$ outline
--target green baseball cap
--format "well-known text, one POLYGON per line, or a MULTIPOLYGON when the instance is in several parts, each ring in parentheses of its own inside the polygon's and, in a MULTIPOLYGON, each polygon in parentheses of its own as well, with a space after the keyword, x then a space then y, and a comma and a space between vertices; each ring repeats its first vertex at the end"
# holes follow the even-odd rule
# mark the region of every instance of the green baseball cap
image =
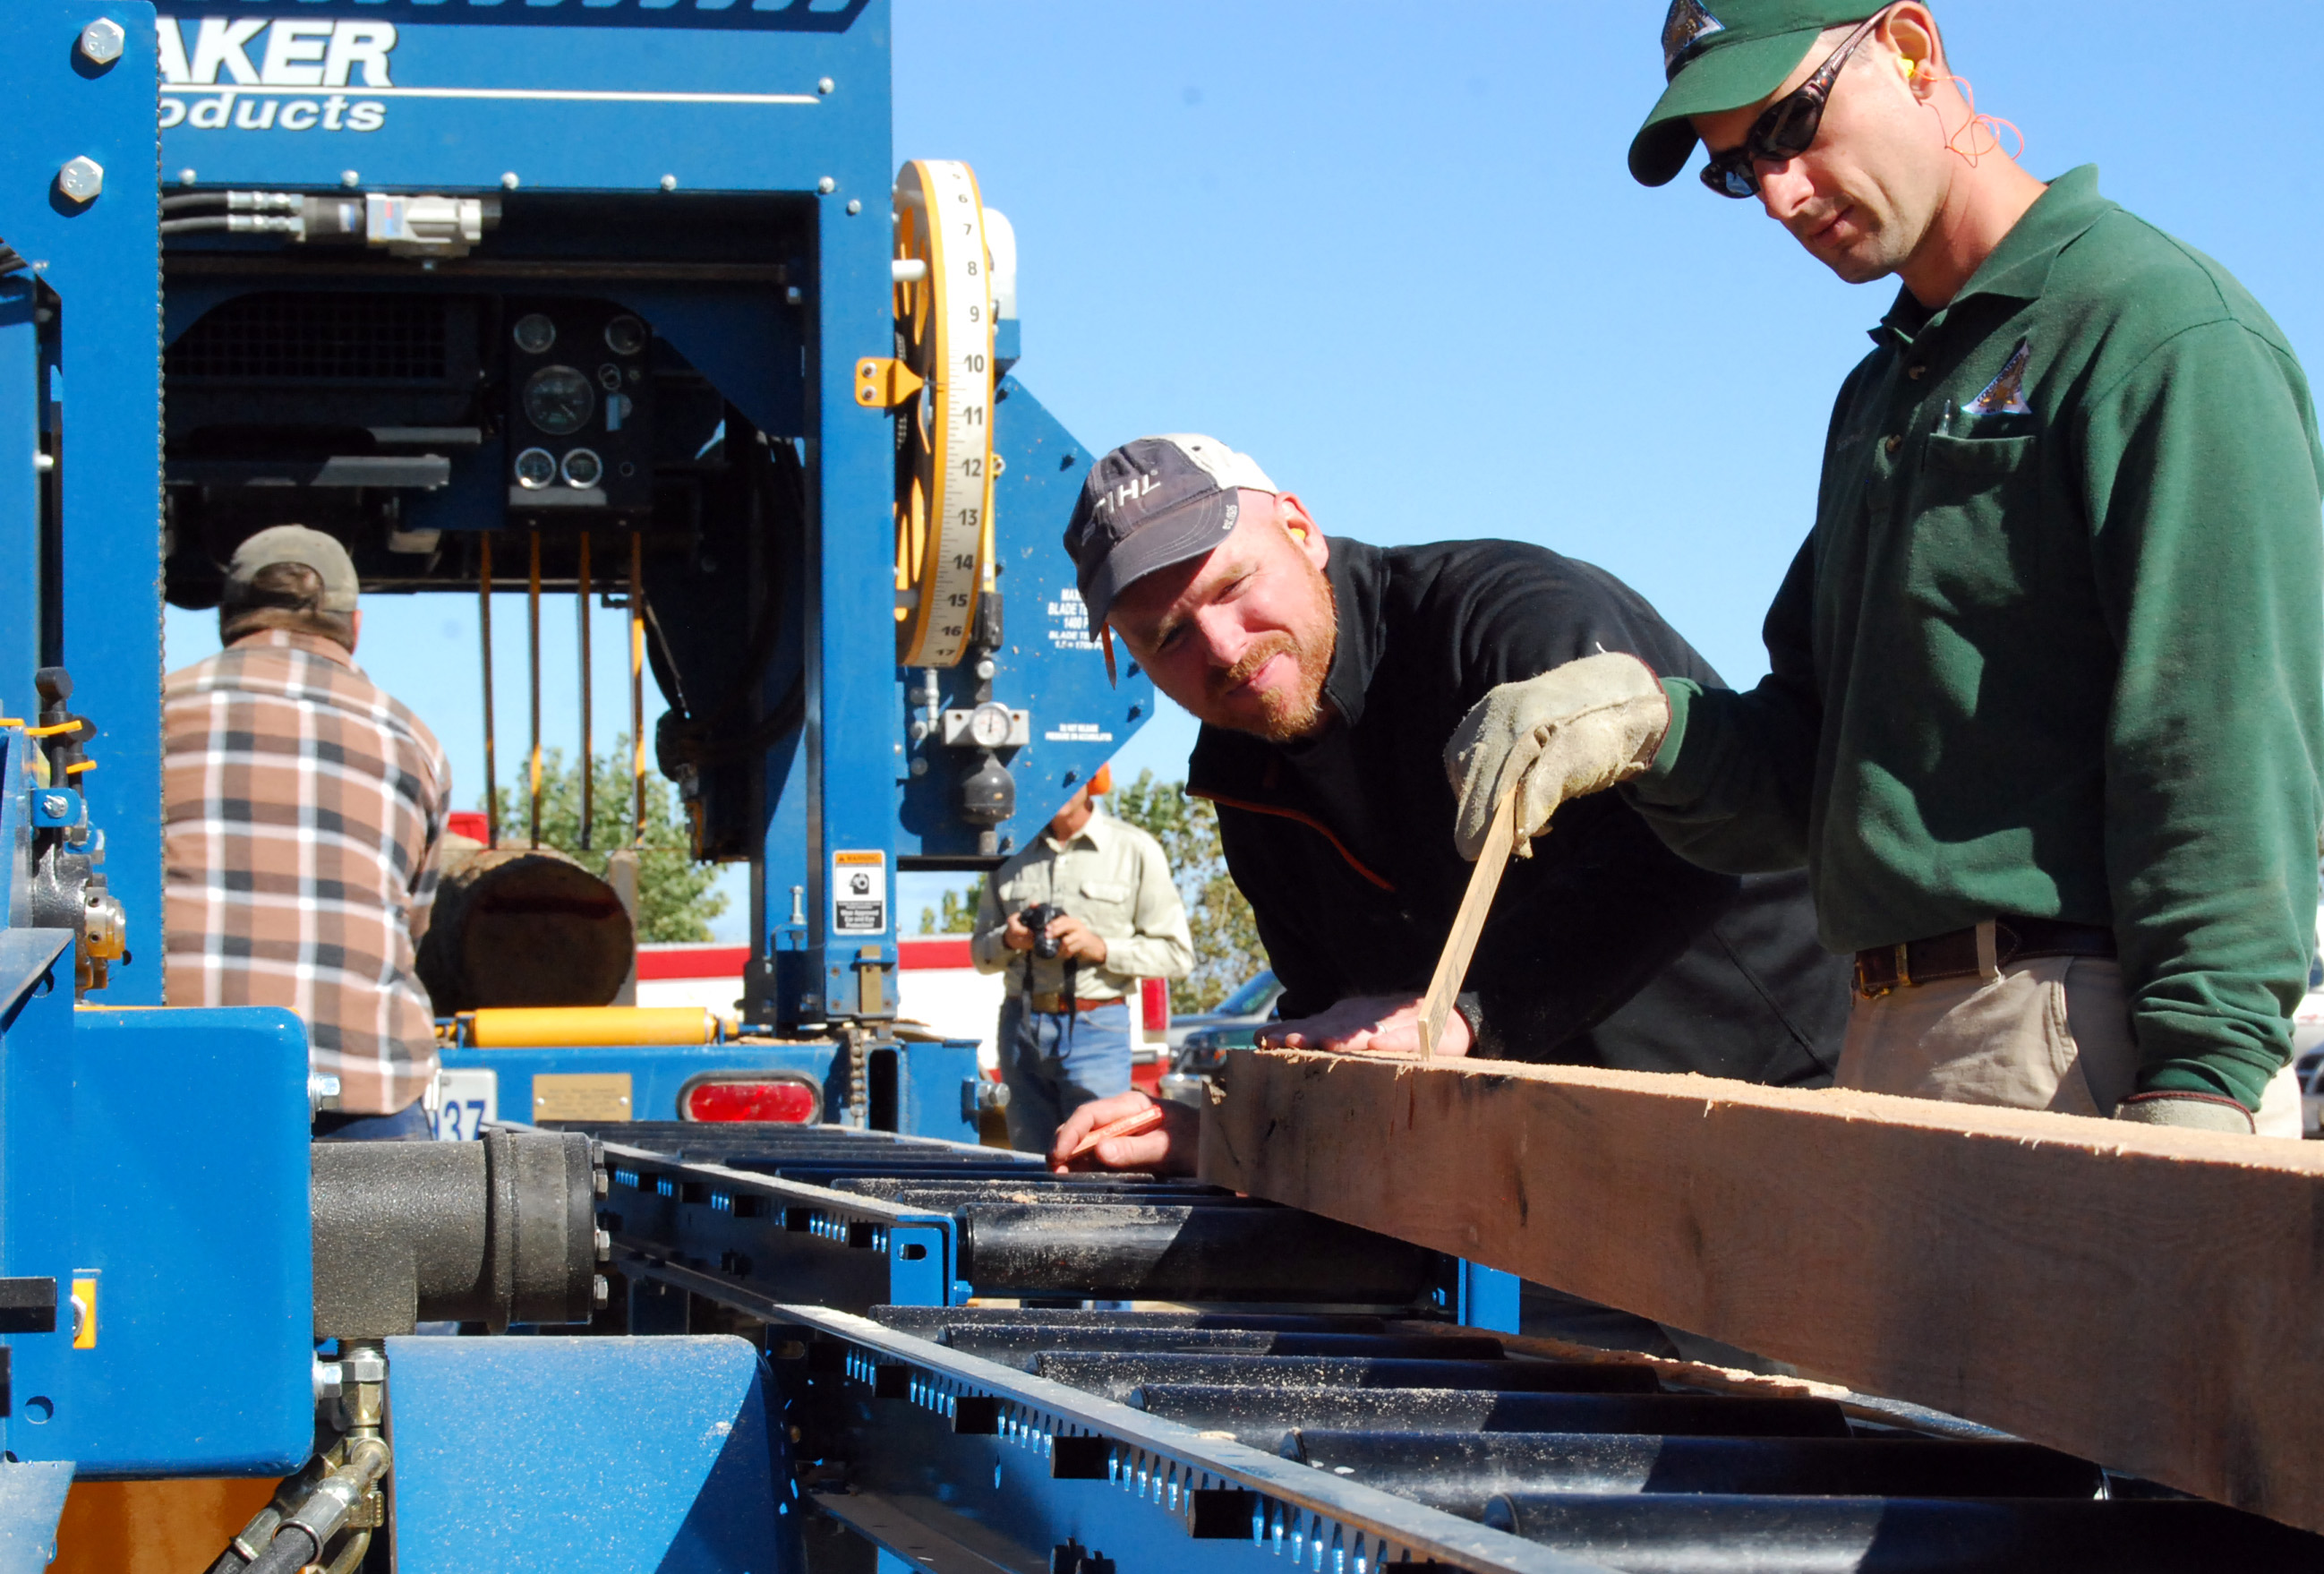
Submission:
POLYGON ((1774 91, 1801 64, 1824 28, 1862 21, 1882 8, 1861 0, 1673 0, 1661 32, 1667 86, 1629 147, 1628 167, 1635 179, 1648 187, 1666 184, 1683 171, 1697 141, 1690 116, 1724 112, 1752 104, 1774 91))

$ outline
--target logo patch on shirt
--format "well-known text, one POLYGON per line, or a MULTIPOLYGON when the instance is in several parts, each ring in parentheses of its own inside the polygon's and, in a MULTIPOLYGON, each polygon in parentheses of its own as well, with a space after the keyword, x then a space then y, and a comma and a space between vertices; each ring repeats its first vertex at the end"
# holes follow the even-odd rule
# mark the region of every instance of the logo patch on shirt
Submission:
POLYGON ((1726 26, 1702 6, 1699 0, 1674 0, 1666 15, 1662 33, 1662 45, 1665 59, 1666 79, 1675 75, 1683 58, 1703 38, 1726 30, 1726 26))
POLYGON ((2021 338, 1999 373, 1965 409, 1967 414, 1978 416, 2033 413, 2024 396, 2022 384, 2030 358, 2030 338, 2021 338))

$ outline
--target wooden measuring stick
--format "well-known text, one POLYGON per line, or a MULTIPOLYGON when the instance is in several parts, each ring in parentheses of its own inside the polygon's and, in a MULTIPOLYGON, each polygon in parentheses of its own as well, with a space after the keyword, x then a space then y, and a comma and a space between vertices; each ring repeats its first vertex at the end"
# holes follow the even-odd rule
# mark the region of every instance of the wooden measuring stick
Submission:
POLYGON ((1161 1125, 1164 1119, 1164 1110, 1157 1104, 1097 1128, 1086 1135, 1067 1155, 1068 1161, 1092 1153, 1102 1143, 1114 1138, 1141 1134, 1161 1125))
POLYGON ((1517 836, 1516 817, 1520 775, 1495 804, 1491 822, 1424 1001, 1420 1027, 1422 1060, 1433 1060, 1471 961, 1497 890, 1513 854, 1517 836))

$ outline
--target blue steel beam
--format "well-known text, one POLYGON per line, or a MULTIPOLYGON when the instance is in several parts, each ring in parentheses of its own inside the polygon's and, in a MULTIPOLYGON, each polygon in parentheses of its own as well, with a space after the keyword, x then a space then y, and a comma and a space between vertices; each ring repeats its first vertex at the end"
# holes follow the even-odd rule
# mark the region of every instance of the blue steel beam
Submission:
MULTIPOLYGON (((893 353, 894 334, 890 270, 892 159, 889 134, 888 84, 884 72, 858 91, 879 99, 877 130, 867 127, 849 147, 817 203, 815 349, 809 384, 813 492, 807 724, 809 948, 830 1018, 853 1015, 859 962, 880 964, 892 1013, 897 774, 893 594, 894 448, 890 423, 854 403, 854 367, 859 357, 893 353), (869 873, 879 892, 880 927, 844 928, 839 897, 851 896, 848 916, 862 916, 860 897, 838 885, 869 873), (841 855, 857 855, 835 878, 841 855)), ((761 912, 757 943, 766 944, 771 913, 761 912)))
MULTIPOLYGON (((152 112, 157 41, 151 5, 58 0, 35 7, 9 7, 0 36, 0 90, 16 113, 0 157, 0 235, 32 264, 0 313, 0 548, 10 551, 10 577, 44 581, 53 618, 38 655, 70 667, 77 685, 71 705, 98 727, 88 751, 97 766, 83 777, 93 822, 108 833, 106 876, 127 912, 132 966, 117 968, 105 999, 114 1005, 160 1005, 162 995, 159 676, 160 280, 152 112), (23 431, 26 292, 33 278, 54 296, 44 419, 56 443, 62 539, 23 557, 27 495, 23 431), (101 65, 75 51, 83 27, 108 17, 127 34, 117 59, 101 65), (60 173, 78 157, 102 170, 101 191, 83 201, 68 195, 60 173)), ((13 715, 32 716, 32 673, 23 664, 27 625, 12 616, 1 639, 0 703, 13 715)), ((23 591, 9 609, 22 616, 23 591)))

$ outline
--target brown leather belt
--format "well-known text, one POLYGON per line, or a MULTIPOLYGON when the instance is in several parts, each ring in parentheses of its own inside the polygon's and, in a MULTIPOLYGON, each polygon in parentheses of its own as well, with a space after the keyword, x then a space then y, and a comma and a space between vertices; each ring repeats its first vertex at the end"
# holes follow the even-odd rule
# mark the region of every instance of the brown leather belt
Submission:
MULTIPOLYGON (((1897 987, 1979 974, 1976 929, 1969 928, 1926 939, 1858 951, 1855 960, 1855 983, 1858 992, 1869 997, 1883 995, 1897 987)), ((2012 916, 1995 921, 1996 966, 2004 966, 2034 958, 2064 956, 2109 958, 2116 955, 2116 937, 2110 929, 2012 916)))
POLYGON ((1037 1014, 1065 1014, 1068 1011, 1087 1012, 1124 1003, 1121 997, 1097 998, 1079 997, 1068 1001, 1060 992, 1028 993, 1024 997, 1028 1009, 1037 1014))

